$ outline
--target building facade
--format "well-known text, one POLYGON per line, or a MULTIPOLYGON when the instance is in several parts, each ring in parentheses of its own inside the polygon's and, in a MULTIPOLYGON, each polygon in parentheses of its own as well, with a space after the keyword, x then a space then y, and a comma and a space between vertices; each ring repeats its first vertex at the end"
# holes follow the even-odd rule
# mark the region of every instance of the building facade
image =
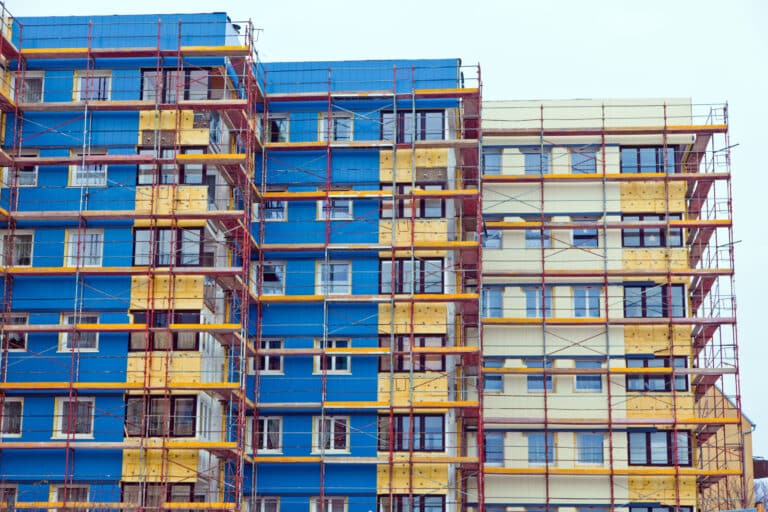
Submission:
POLYGON ((629 512, 714 510, 701 494, 728 477, 724 501, 739 507, 744 486, 741 430, 734 303, 727 111, 709 106, 704 117, 686 100, 481 103, 480 70, 455 59, 261 64, 256 57, 251 23, 233 23, 224 13, 14 19, 6 11, 0 45, 3 66, 2 109, 2 353, 0 357, 0 488, 4 504, 31 510, 221 510, 343 512, 623 509, 629 512))

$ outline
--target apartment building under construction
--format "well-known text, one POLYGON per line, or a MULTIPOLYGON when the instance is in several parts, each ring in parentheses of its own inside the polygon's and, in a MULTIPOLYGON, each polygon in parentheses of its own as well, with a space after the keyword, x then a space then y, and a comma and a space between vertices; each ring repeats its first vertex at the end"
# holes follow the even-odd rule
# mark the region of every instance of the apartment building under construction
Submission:
POLYGON ((480 69, 455 59, 341 62, 260 63, 251 22, 233 22, 224 14, 14 18, 2 12, 2 127, 2 352, 0 356, 0 491, 4 507, 25 510, 220 510, 340 512, 579 511, 690 512, 747 506, 734 303, 727 108, 682 100, 482 102, 480 69))

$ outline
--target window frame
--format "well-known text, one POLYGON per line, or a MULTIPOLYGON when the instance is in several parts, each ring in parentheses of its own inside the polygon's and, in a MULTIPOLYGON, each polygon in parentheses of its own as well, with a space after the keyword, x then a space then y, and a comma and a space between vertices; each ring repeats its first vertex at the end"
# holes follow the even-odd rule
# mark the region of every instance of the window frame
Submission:
POLYGON ((527 459, 529 465, 556 465, 556 454, 555 436, 553 432, 532 432, 526 432, 527 450, 527 459), (540 435, 542 443, 540 448, 531 442, 532 439, 538 439, 540 435), (540 455, 538 451, 542 452, 540 455))
MULTIPOLYGON (((6 328, 3 334, 5 339, 3 340, 7 345, 6 351, 10 352, 26 352, 28 349, 28 331, 15 331, 6 328), (22 347, 11 347, 11 343, 16 339, 10 337, 19 335, 19 339, 23 345, 22 347)), ((7 326, 19 325, 24 326, 29 325, 29 314, 24 312, 17 312, 13 311, 9 313, 0 313, 0 320, 7 326), (22 320, 19 322, 15 321, 17 320, 22 320)))
MULTIPOLYGON (((50 499, 52 502, 67 503, 73 503, 90 502, 90 484, 79 484, 75 485, 67 484, 52 484, 50 491, 50 499), (73 499, 70 493, 73 491, 85 491, 85 500, 73 499), (64 492, 63 496, 59 493, 64 492)), ((73 509, 67 507, 53 509, 58 512, 69 511, 73 509)))
POLYGON ((525 318, 553 318, 553 286, 544 286, 543 297, 544 304, 542 310, 542 287, 537 285, 535 286, 522 286, 521 288, 525 297, 525 318))
POLYGON ((570 170, 571 174, 597 174, 597 160, 598 148, 594 147, 586 147, 582 148, 571 148, 569 152, 570 156, 570 170), (591 165, 583 166, 584 162, 591 162, 591 165), (577 162, 574 157, 578 156, 581 160, 577 162))
MULTIPOLYGON (((75 439, 93 439, 95 434, 94 430, 95 422, 95 401, 96 397, 90 396, 75 396, 71 401, 69 396, 60 397, 54 398, 54 425, 52 438, 57 439, 63 439, 71 436, 75 439), (67 415, 64 414, 64 403, 71 403, 79 404, 81 402, 90 404, 89 432, 77 432, 67 433, 67 415)), ((77 430, 77 423, 80 421, 76 419, 74 423, 75 430, 77 430)))
POLYGON ((434 494, 379 494, 377 497, 377 512, 433 512, 437 505, 429 502, 440 500, 440 512, 445 512, 446 508, 446 496, 434 494), (390 503, 390 495, 395 501, 390 503))
MULTIPOLYGON (((176 74, 180 71, 176 68, 162 68, 159 70, 162 77, 160 82, 161 86, 159 89, 161 100, 157 101, 158 88, 152 89, 145 88, 146 76, 149 73, 158 73, 158 68, 144 68, 140 69, 141 77, 140 99, 144 101, 152 101, 163 104, 174 104, 186 100, 206 100, 211 99, 211 86, 210 79, 212 75, 211 68, 186 68, 181 70, 184 75, 184 83, 182 89, 182 98, 179 98, 175 87, 173 90, 173 99, 169 93, 169 76, 176 74), (206 92, 205 98, 192 98, 192 86, 193 80, 192 73, 205 71, 207 79, 206 92), (149 90, 153 91, 153 97, 148 98, 144 96, 149 90)), ((194 79, 195 82, 199 79, 194 79)))
POLYGON ((135 227, 132 232, 132 266, 137 267, 151 266, 156 267, 167 267, 171 266, 182 267, 199 267, 203 266, 205 255, 204 249, 206 240, 204 227, 157 227, 153 228, 135 227), (184 244, 194 242, 184 238, 186 233, 198 233, 199 247, 196 255, 198 263, 184 263, 183 259, 192 255, 184 252, 184 244), (148 233, 147 241, 137 239, 137 233, 148 233), (146 245, 146 252, 137 253, 138 244, 146 245), (154 261, 150 261, 153 242, 155 246, 154 255, 154 261), (140 262, 145 256, 148 261, 137 263, 138 258, 140 262), (166 241, 161 238, 161 234, 168 237, 166 241), (168 249, 167 255, 160 249, 168 249), (164 257, 168 259, 167 263, 163 261, 164 257))
POLYGON ((182 438, 190 438, 197 437, 199 433, 199 408, 197 395, 172 395, 168 397, 161 395, 126 395, 125 402, 124 429, 126 437, 141 438, 167 437, 182 438), (192 411, 187 420, 191 417, 192 425, 192 434, 177 430, 177 410, 181 401, 192 401, 192 411), (132 411, 131 404, 137 404, 139 408, 135 411, 139 413, 138 423, 129 417, 132 411), (166 414, 164 410, 169 407, 168 413, 169 421, 165 421, 166 414), (161 417, 160 421, 153 423, 152 418, 161 417), (155 430, 154 425, 158 425, 160 430, 155 430), (159 410, 154 409, 159 402, 159 410))
POLYGON ((312 453, 318 453, 331 454, 336 453, 341 454, 346 453, 350 453, 350 437, 351 427, 350 416, 326 415, 322 416, 313 416, 312 421, 313 429, 312 427, 313 434, 312 453), (323 421, 331 422, 333 427, 333 431, 328 439, 331 447, 327 448, 321 446, 325 432, 323 425, 323 421), (339 448, 335 447, 338 438, 336 432, 337 422, 343 422, 345 435, 344 438, 344 446, 339 448))
POLYGON ((249 506, 248 512, 280 512, 280 496, 251 496, 251 503, 249 506), (269 506, 274 503, 274 507, 269 506))
POLYGON ((288 201, 264 201, 261 206, 262 210, 262 214, 261 219, 265 222, 286 222, 288 219, 288 201), (269 212, 276 212, 281 211, 282 213, 278 216, 273 217, 268 215, 269 212), (267 207, 271 204, 280 204, 280 211, 276 207, 270 208, 267 207))
POLYGON ((21 438, 23 434, 24 402, 24 397, 8 396, 3 397, 2 412, 2 417, 0 420, 0 437, 5 438, 21 438), (6 409, 6 406, 11 403, 18 404, 18 417, 13 417, 12 420, 15 424, 11 425, 7 424, 9 413, 6 409), (6 432, 6 428, 12 426, 16 426, 17 423, 17 431, 10 432, 6 432))
POLYGON ((620 173, 625 174, 660 174, 666 172, 668 174, 675 174, 680 172, 680 164, 677 157, 680 152, 676 145, 668 145, 664 146, 654 145, 628 145, 624 146, 620 146, 619 152, 620 168, 620 173), (654 160, 653 171, 644 171, 643 156, 643 149, 650 149, 654 150, 654 160), (635 164, 631 165, 625 162, 625 150, 628 154, 634 150, 635 154, 635 164), (669 170, 670 160, 669 152, 671 152, 672 164, 672 171, 669 170), (664 155, 665 147, 668 154, 664 155))
MULTIPOLYGON (((627 463, 630 466, 670 466, 675 465, 684 467, 688 467, 692 466, 693 453, 691 440, 692 438, 690 431, 676 430, 648 430, 644 431, 632 430, 627 431, 627 450, 628 454, 627 463), (675 462, 676 455, 675 450, 675 441, 672 439, 675 434, 684 436, 687 439, 686 444, 686 455, 687 460, 682 462, 679 461, 675 462), (655 461, 654 457, 659 454, 654 454, 654 438, 661 439, 658 435, 662 433, 665 445, 663 448, 665 452, 665 459, 662 461, 655 461), (633 449, 634 439, 638 439, 639 436, 644 436, 643 446, 645 454, 643 459, 640 463, 634 458, 633 449)), ((636 455, 640 453, 640 447, 637 447, 636 455)), ((680 449, 679 444, 676 448, 680 449)))
MULTIPOLYGON (((20 166, 6 166, 2 167, 2 185, 9 188, 12 184, 13 177, 12 173, 16 172, 16 188, 30 188, 38 186, 39 172, 39 165, 22 165, 20 166), (30 176, 34 177, 31 182, 25 183, 22 176, 30 176)), ((36 150, 22 150, 18 157, 37 158, 40 153, 36 150)))
MULTIPOLYGON (((409 219, 413 218, 418 219, 444 219, 446 215, 446 200, 442 197, 422 197, 412 194, 412 190, 432 191, 445 190, 445 183, 437 181, 415 183, 415 189, 409 184, 397 184, 392 199, 384 195, 379 203, 379 218, 383 220, 392 220, 392 213, 396 214, 394 219, 409 219), (439 213, 433 204, 438 202, 440 206, 439 213)), ((391 184, 386 185, 382 184, 379 189, 391 194, 393 189, 391 184)))
POLYGON ((290 137, 290 117, 289 113, 281 112, 282 113, 269 112, 266 117, 266 123, 265 138, 267 143, 286 143, 291 142, 290 137), (273 124, 277 121, 277 125, 273 124))
POLYGON ((640 248, 652 248, 656 249, 679 248, 684 247, 683 233, 683 228, 669 228, 669 221, 676 220, 682 220, 682 214, 677 213, 663 214, 647 213, 649 214, 632 214, 622 215, 621 222, 635 222, 654 221, 658 224, 665 223, 667 227, 658 227, 622 228, 621 232, 622 238, 622 248, 627 248, 631 249, 640 248), (658 244, 650 243, 654 236, 658 237, 658 244), (630 242, 637 237, 637 244, 630 242))
MULTIPOLYGON (((576 374, 574 377, 574 391, 580 393, 602 393, 603 389, 603 377, 602 373, 596 373, 594 374, 576 374)), ((598 369, 602 369, 604 360, 598 358, 585 358, 581 359, 574 360, 574 368, 598 369)))
POLYGON ((316 210, 316 221, 344 221, 353 220, 354 216, 354 201, 350 198, 332 198, 318 200, 316 210), (329 218, 325 217, 330 214, 329 218), (346 206, 342 205, 346 202, 346 206), (330 207, 326 206, 330 203, 330 207))
POLYGON ((18 246, 16 240, 13 243, 13 247, 14 253, 9 255, 5 253, 11 233, 9 230, 0 230, 0 256, 2 257, 2 261, 6 266, 19 267, 29 267, 33 266, 34 260, 34 251, 35 241, 34 230, 28 229, 23 229, 19 230, 14 230, 13 235, 14 239, 21 237, 29 237, 29 255, 26 257, 29 259, 29 263, 16 263, 16 253, 18 246))
MULTIPOLYGON (((504 374, 501 373, 497 374, 490 374, 483 372, 483 390, 487 393, 493 393, 504 394, 504 374), (488 383, 493 383, 492 390, 488 383)), ((488 368, 504 368, 504 361, 500 359, 485 359, 483 362, 483 367, 488 368)))
POLYGON ((574 435, 576 443, 576 463, 582 465, 603 466, 605 459, 605 433, 590 431, 588 432, 575 432, 574 435), (600 440, 599 447, 595 446, 584 446, 584 438, 592 438, 600 440), (599 454, 599 460, 593 456, 599 454))
MULTIPOLYGON (((78 332, 73 333, 64 331, 60 333, 59 340, 59 347, 58 352, 63 353, 72 351, 81 352, 99 352, 99 332, 86 332, 82 333, 78 332), (92 335, 94 346, 90 347, 70 346, 71 334, 80 335, 78 344, 82 342, 83 336, 87 337, 92 335)), ((97 324, 100 323, 100 315, 98 312, 84 311, 77 314, 73 314, 66 312, 62 312, 60 318, 60 324, 70 326, 75 324, 71 323, 79 316, 78 323, 88 324, 93 323, 97 324)))
POLYGON ((536 228, 534 229, 527 229, 524 231, 525 241, 525 249, 552 249, 552 229, 542 229, 536 228))
POLYGON ((485 464, 498 467, 504 465, 505 457, 504 448, 506 432, 502 430, 485 430, 485 437, 484 448, 485 446, 484 460, 485 464), (489 447, 493 444, 488 440, 492 437, 494 439, 494 443, 498 443, 494 448, 500 448, 500 450, 489 451, 489 447), (492 452, 493 456, 489 456, 492 452))
MULTIPOLYGON (((95 188, 105 188, 108 183, 108 170, 109 166, 106 164, 90 164, 88 165, 74 164, 69 166, 68 187, 74 188, 78 187, 95 188), (93 179, 95 175, 98 179, 93 179)), ((81 159, 85 156, 103 156, 108 154, 107 148, 89 148, 85 154, 81 148, 71 150, 70 154, 72 157, 81 159)))
POLYGON ((398 258, 394 259, 395 267, 395 283, 385 281, 385 276, 391 279, 392 271, 392 259, 379 259, 379 294, 387 295, 392 294, 411 294, 411 289, 405 289, 407 285, 413 284, 413 294, 443 294, 445 283, 444 279, 445 263, 443 258, 424 257, 426 258, 398 258), (435 276, 435 270, 430 267, 435 264, 439 265, 439 282, 426 280, 429 276, 435 276), (409 271, 411 277, 410 281, 406 281, 409 271))
POLYGON ((482 306, 482 310, 481 312, 482 318, 504 318, 504 296, 505 288, 497 286, 484 286, 481 292, 482 306))
POLYGON ((483 175, 503 175, 503 157, 504 147, 483 147, 482 159, 483 167, 483 175), (492 164, 489 165, 489 160, 492 160, 492 164), (492 173, 488 171, 492 169, 492 173))
MULTIPOLYGON (((341 355, 323 353, 313 357, 313 374, 317 375, 322 374, 330 375, 337 374, 347 375, 352 373, 351 362, 351 354, 341 355)), ((320 338, 315 339, 315 347, 323 351, 327 348, 352 348, 352 339, 343 337, 334 337, 326 339, 320 338), (336 345, 344 342, 345 346, 338 346, 336 345)))
MULTIPOLYGON (((144 330, 130 333, 129 339, 128 352, 162 351, 169 350, 187 352, 200 352, 201 332, 176 332, 164 330, 158 331, 148 331, 144 330), (194 345, 191 349, 187 347, 187 343, 194 339, 194 345), (142 346, 134 348, 137 344, 142 346), (167 337, 157 335, 167 335, 167 337)), ((202 317, 200 310, 176 310, 173 314, 173 318, 169 319, 166 311, 154 311, 153 325, 148 326, 152 328, 168 328, 169 324, 184 323, 199 323, 202 317), (191 314, 190 318, 184 317, 191 314)), ((132 322, 138 324, 148 324, 148 310, 130 310, 129 312, 132 317, 132 322)))
POLYGON ((396 115, 394 111, 388 110, 381 111, 381 121, 380 141, 391 141, 397 144, 409 144, 420 141, 427 141, 446 140, 447 131, 445 126, 446 120, 446 111, 442 109, 419 109, 415 111, 409 110, 397 110, 396 115), (429 116, 439 114, 441 130, 439 136, 435 137, 429 126, 429 116), (415 113, 416 117, 411 119, 406 119, 415 113), (397 130, 397 140, 395 140, 395 126, 397 130))
POLYGON ((601 304, 603 296, 603 290, 601 286, 577 285, 572 286, 573 308, 574 318, 600 318, 602 314, 601 304), (578 295, 583 294, 583 297, 576 296, 578 295), (578 303, 583 302, 581 306, 578 303))
POLYGON ((551 146, 544 146, 546 147, 525 148, 521 148, 518 150, 522 153, 524 161, 524 175, 544 175, 552 173, 552 150, 551 146), (533 155, 538 155, 538 161, 533 161, 533 155))
MULTIPOLYGON (((526 377, 527 384, 526 389, 528 393, 546 393, 554 392, 554 381, 553 374, 549 373, 544 377, 543 370, 541 374, 528 373, 526 377)), ((554 365, 552 358, 532 357, 524 357, 523 362, 526 368, 545 369, 552 369, 554 365)))
POLYGON ((17 104, 30 104, 43 103, 45 100, 45 70, 25 70, 22 77, 18 72, 12 72, 9 95, 17 104), (28 91, 26 85, 20 87, 22 82, 29 79, 40 79, 40 91, 39 98, 31 101, 26 97, 28 91), (25 93, 25 97, 20 102, 18 96, 19 92, 25 93))
POLYGON ((286 295, 286 277, 287 261, 268 260, 270 261, 265 261, 261 264, 262 274, 262 285, 261 294, 268 296, 282 296, 286 295), (276 270, 270 273, 274 273, 277 278, 274 282, 280 283, 279 290, 277 287, 273 290, 270 285, 269 292, 265 286, 267 271, 267 267, 283 268, 281 271, 276 270))
POLYGON ((278 454, 283 452, 283 416, 260 416, 253 418, 254 448, 256 453, 271 454, 278 454), (269 426, 270 422, 277 422, 277 448, 271 448, 267 447, 270 440, 270 436, 276 434, 269 426), (265 430, 264 426, 268 427, 265 430))
MULTIPOLYGON (((625 388, 627 392, 650 392, 655 393, 672 392, 672 384, 674 380, 675 392, 689 392, 690 386, 688 374, 679 375, 641 373, 637 374, 627 374, 625 388)), ((684 356, 659 356, 655 357, 626 357, 626 368, 688 368, 688 358, 684 356)))
POLYGON ((378 416, 377 427, 377 450, 381 452, 389 451, 391 442, 393 451, 400 452, 420 452, 438 453, 446 451, 446 429, 445 416, 441 414, 395 414, 391 417, 382 413, 378 416), (428 447, 435 441, 430 438, 434 433, 428 432, 427 423, 428 419, 439 419, 440 425, 440 437, 438 445, 432 448, 428 447), (395 438, 390 440, 390 429, 395 438), (409 436, 413 430, 413 439, 409 436), (390 425, 390 419, 395 420, 390 425))
POLYGON ((111 101, 112 93, 112 70, 97 69, 99 70, 81 70, 75 71, 75 100, 79 102, 92 101, 111 101), (90 97, 86 98, 82 96, 86 92, 91 93, 87 87, 83 89, 83 80, 88 80, 91 79, 106 79, 105 83, 104 92, 106 97, 101 97, 101 94, 96 98, 90 97))
MULTIPOLYGON (((284 359, 282 355, 259 355, 253 359, 253 371, 254 373, 258 371, 260 375, 280 375, 284 374, 284 359), (279 368, 269 368, 272 364, 273 361, 277 361, 279 368)), ((259 345, 261 350, 278 349, 284 349, 284 338, 279 338, 267 337, 260 340, 259 345), (268 346, 272 344, 277 344, 280 346, 268 346)))
MULTIPOLYGON (((404 352, 392 354, 392 360, 394 364, 394 369, 390 369, 390 354, 379 356, 379 372, 409 373, 413 366, 413 372, 419 373, 438 372, 445 372, 445 354, 414 353, 410 351, 411 335, 395 335, 395 352, 404 352), (436 362, 440 362, 437 366, 429 367, 436 362)), ((434 346, 445 347, 447 341, 445 335, 435 334, 425 335, 419 334, 413 336, 415 347, 430 347, 434 346), (427 344, 431 340, 438 340, 440 345, 427 344)), ((379 335, 379 347, 390 348, 391 335, 379 335)))
MULTIPOLYGON (((208 164, 190 163, 178 163, 176 147, 163 145, 157 147, 143 144, 136 147, 137 155, 151 155, 155 161, 148 163, 140 163, 136 165, 136 187, 154 186, 154 174, 158 175, 157 185, 205 186, 211 188, 206 178, 217 176, 215 171, 208 173, 208 164), (200 176, 199 180, 189 181, 188 176, 200 176)), ((183 146, 178 154, 195 154, 204 155, 209 154, 209 147, 201 145, 183 146)))
POLYGON ((175 502, 174 498, 177 494, 178 490, 188 488, 187 502, 194 502, 194 484, 189 483, 151 482, 120 482, 121 494, 121 501, 125 503, 128 498, 126 488, 134 488, 138 499, 138 505, 142 507, 147 507, 153 509, 166 502, 175 502), (157 496, 159 504, 149 503, 150 490, 158 490, 157 496), (167 490, 164 496, 162 491, 167 485, 167 490))
MULTIPOLYGON (((355 117, 354 113, 347 111, 332 111, 330 117, 331 138, 329 142, 350 142, 354 140, 354 121, 355 117), (337 121, 348 121, 348 132, 345 137, 339 137, 337 121)), ((318 118, 318 141, 323 142, 328 142, 328 131, 329 117, 328 112, 320 112, 318 118)))
MULTIPOLYGON (((316 269, 316 282, 315 291, 317 295, 329 296, 352 295, 352 261, 343 261, 331 260, 327 262, 321 260, 317 262, 316 269), (327 265, 334 266, 347 266, 347 277, 346 281, 341 283, 330 280, 326 281, 324 277, 326 274, 325 268, 327 265)), ((331 267, 328 271, 329 278, 333 276, 333 270, 331 267)))
MULTIPOLYGON (((65 236, 65 256, 64 267, 101 267, 103 263, 103 257, 105 241, 104 236, 104 229, 98 228, 88 228, 82 230, 78 228, 67 228, 65 236), (94 256, 78 255, 77 251, 78 242, 73 243, 72 238, 81 235, 87 236, 100 235, 100 240, 96 245, 98 249, 97 263, 80 263, 81 258, 87 261, 94 256), (76 254, 71 254, 73 249, 76 254)), ((91 245, 86 239, 85 246, 91 245)))
POLYGON ((623 283, 623 310, 624 318, 658 318, 662 319, 671 317, 674 318, 685 318, 688 307, 688 298, 686 292, 685 284, 643 284, 623 283), (629 298, 626 292, 630 289, 640 289, 639 302, 639 306, 636 306, 634 301, 639 300, 634 297, 629 298), (681 301, 677 315, 675 310, 676 306, 675 301, 677 292, 681 301), (654 300, 658 296, 659 304, 649 304, 649 298, 654 300), (659 289, 659 294, 649 294, 648 290, 659 289), (640 315, 634 315, 633 309, 637 307, 641 308, 639 310, 640 315), (651 311, 655 312, 658 310, 659 314, 648 315, 651 311), (668 303, 668 295, 671 295, 671 304, 668 303), (669 288, 671 285, 671 293, 669 288), (633 314, 627 314, 633 312, 633 314))

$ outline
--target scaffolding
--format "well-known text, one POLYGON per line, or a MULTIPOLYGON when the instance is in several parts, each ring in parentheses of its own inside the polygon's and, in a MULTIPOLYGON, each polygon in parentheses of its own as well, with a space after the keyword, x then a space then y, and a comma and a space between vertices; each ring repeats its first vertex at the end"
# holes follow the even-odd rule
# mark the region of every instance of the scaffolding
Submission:
POLYGON ((543 102, 489 102, 484 105, 484 280, 483 307, 485 378, 495 380, 494 393, 485 393, 485 430, 499 436, 493 464, 486 464, 486 507, 585 508, 644 510, 718 510, 751 506, 745 473, 733 278, 733 240, 727 105, 693 105, 684 99, 655 102, 574 100, 543 102))
POLYGON ((3 505, 23 509, 240 510, 242 506, 246 411, 253 407, 245 388, 250 261, 257 244, 250 232, 255 154, 260 150, 254 113, 261 90, 255 79, 254 27, 249 21, 234 25, 223 15, 162 16, 158 18, 43 18, 22 23, 3 10, 1 103, 8 135, 3 146, 3 311, 0 392, 4 436, 0 444, 3 505))

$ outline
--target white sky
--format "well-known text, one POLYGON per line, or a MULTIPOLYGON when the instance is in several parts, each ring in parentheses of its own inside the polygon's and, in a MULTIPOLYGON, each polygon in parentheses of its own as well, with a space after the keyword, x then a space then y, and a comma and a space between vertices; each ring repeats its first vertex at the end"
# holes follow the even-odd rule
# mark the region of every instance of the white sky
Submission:
POLYGON ((755 213, 768 188, 768 180, 760 177, 761 122, 768 122, 766 87, 768 75, 768 2, 757 0, 603 0, 531 0, 524 2, 509 0, 387 0, 372 2, 361 0, 318 0, 241 2, 205 0, 137 0, 114 2, 99 0, 5 0, 9 11, 18 16, 227 11, 233 20, 250 19, 263 30, 257 45, 262 61, 341 60, 387 58, 461 58, 465 64, 481 63, 485 99, 601 98, 606 97, 692 97, 695 103, 730 102, 731 144, 740 144, 733 151, 735 239, 739 241, 736 260, 743 403, 745 412, 756 424, 754 454, 768 456, 768 404, 759 389, 768 369, 768 341, 761 341, 762 290, 768 289, 762 255, 768 254, 766 222, 755 213))

